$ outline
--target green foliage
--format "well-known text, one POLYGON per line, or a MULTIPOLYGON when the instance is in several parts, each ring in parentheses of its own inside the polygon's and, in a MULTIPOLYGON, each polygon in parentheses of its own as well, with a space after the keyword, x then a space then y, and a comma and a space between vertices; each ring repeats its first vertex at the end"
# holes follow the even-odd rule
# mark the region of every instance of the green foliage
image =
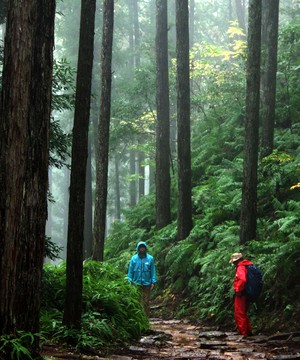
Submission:
POLYGON ((34 334, 27 332, 21 331, 17 331, 16 335, 9 335, 5 334, 0 337, 0 355, 1 359, 21 360, 32 360, 35 358, 33 353, 29 350, 34 344, 37 338, 37 337, 42 338, 41 334, 34 334))
POLYGON ((55 58, 53 65, 53 73, 52 96, 52 109, 55 111, 73 110, 75 102, 75 88, 74 84, 75 74, 75 69, 71 67, 70 63, 67 59, 63 58, 59 60, 55 58))
POLYGON ((191 54, 192 67, 191 74, 193 81, 193 87, 200 90, 194 92, 194 96, 191 99, 193 107, 205 121, 207 118, 214 119, 220 125, 224 124, 224 120, 236 114, 240 113, 243 106, 245 91, 245 58, 244 54, 245 50, 245 43, 239 40, 240 44, 233 47, 229 50, 225 47, 218 45, 212 45, 205 42, 194 44, 191 54))
POLYGON ((71 343, 77 347, 83 349, 90 347, 97 348, 128 339, 138 338, 149 326, 148 320, 141 304, 141 295, 137 288, 129 284, 124 275, 115 265, 91 261, 84 262, 83 277, 83 304, 82 327, 80 331, 74 329, 70 329, 62 325, 62 316, 64 300, 65 286, 65 264, 63 263, 56 267, 48 265, 44 266, 44 271, 42 293, 42 308, 41 325, 42 329, 48 333, 54 341, 59 341, 71 343))
POLYGON ((50 126, 50 165, 60 168, 66 164, 70 155, 71 139, 71 134, 65 133, 62 129, 60 122, 58 119, 58 113, 67 110, 73 110, 74 106, 75 91, 74 84, 75 71, 67 60, 63 58, 60 60, 54 60, 53 69, 52 99, 52 111, 53 117, 50 126))
POLYGON ((46 236, 45 245, 45 252, 44 257, 45 257, 51 260, 54 260, 59 258, 59 253, 62 251, 62 247, 59 246, 52 241, 50 240, 52 239, 46 236))
POLYGON ((8 0, 3 0, 2 2, 1 0, 0 7, 0 24, 3 24, 6 20, 8 5, 8 0))
POLYGON ((55 166, 57 168, 61 168, 66 165, 68 166, 67 162, 68 158, 69 160, 71 143, 72 137, 71 139, 71 134, 66 134, 62 129, 58 120, 51 120, 50 133, 50 157, 49 162, 51 166, 55 166))
POLYGON ((280 28, 278 48, 278 63, 277 100, 277 126, 284 128, 289 128, 299 119, 300 109, 299 102, 300 104, 299 80, 298 82, 299 75, 300 63, 298 51, 300 40, 300 33, 299 18, 295 17, 292 21, 290 20, 280 28))
MULTIPOLYGON (((106 241, 105 256, 107 264, 99 270, 90 262, 84 276, 85 291, 84 296, 83 335, 75 334, 62 327, 60 318, 64 288, 63 279, 53 277, 48 286, 58 309, 47 307, 48 315, 52 311, 54 321, 47 320, 48 328, 54 330, 64 339, 75 338, 79 344, 103 343, 115 336, 116 324, 122 324, 121 334, 124 338, 137 329, 136 337, 140 331, 134 324, 123 323, 126 312, 139 314, 134 302, 130 302, 135 311, 116 301, 135 290, 126 286, 125 276, 130 258, 138 241, 147 241, 156 263, 159 276, 155 294, 162 294, 165 299, 181 299, 176 310, 178 316, 190 316, 216 324, 233 326, 232 289, 234 270, 228 263, 231 253, 241 251, 263 269, 265 288, 257 307, 251 309, 255 327, 267 327, 275 311, 290 317, 300 309, 295 302, 299 288, 299 186, 300 171, 299 142, 300 129, 299 120, 299 58, 298 54, 300 29, 297 14, 280 29, 276 113, 276 126, 274 138, 274 153, 260 161, 259 167, 257 241, 239 246, 239 223, 243 169, 246 45, 243 32, 233 22, 228 29, 226 22, 219 28, 206 10, 206 1, 196 5, 208 16, 200 23, 195 17, 196 42, 191 50, 192 156, 193 212, 194 227, 188 238, 178 242, 175 221, 159 231, 155 231, 155 194, 141 198, 137 206, 123 212, 126 221, 115 222, 106 241), (105 266, 122 269, 121 283, 107 276, 105 266), (97 340, 90 340, 88 328, 97 340), (96 276, 100 273, 103 282, 96 276)), ((111 137, 112 151, 131 148, 142 149, 148 154, 153 154, 152 134, 154 130, 155 109, 155 78, 153 55, 146 46, 138 50, 143 56, 142 66, 133 73, 120 65, 128 48, 123 40, 116 43, 119 48, 115 76, 115 91, 113 95, 112 114, 113 118, 111 137), (146 136, 147 144, 135 145, 146 136)), ((176 90, 175 60, 170 66, 170 99, 172 105, 176 90)), ((226 14, 224 2, 215 1, 212 5, 217 14, 226 14)), ((116 30, 123 34, 128 13, 128 8, 119 4, 122 9, 123 28, 116 30)), ((174 220, 176 216, 176 189, 172 189, 172 211, 174 220)), ((134 323, 144 323, 139 317, 134 323)), ((174 175, 172 186, 177 183, 174 175)), ((174 30, 170 22, 170 33, 174 30)))
POLYGON ((134 227, 144 228, 149 231, 155 224, 155 198, 154 194, 149 194, 149 195, 142 197, 139 202, 136 206, 127 210, 124 210, 124 213, 130 225, 134 227))
MULTIPOLYGON (((129 259, 127 247, 146 236, 151 244, 159 275, 156 293, 164 293, 166 299, 182 297, 182 301, 177 308, 179 316, 193 316, 216 323, 233 325, 232 286, 234 271, 228 263, 231 253, 241 251, 263 269, 265 288, 257 308, 252 308, 251 313, 256 327, 266 327, 260 319, 270 319, 274 310, 290 316, 300 309, 294 305, 299 289, 299 207, 299 180, 300 176, 299 137, 299 57, 297 51, 300 37, 298 17, 294 13, 294 20, 286 22, 280 30, 278 66, 276 125, 274 139, 274 152, 260 162, 258 172, 258 206, 257 241, 249 243, 242 247, 239 244, 239 223, 243 168, 244 117, 246 45, 242 34, 235 24, 231 24, 228 34, 232 41, 229 48, 198 37, 199 42, 194 45, 190 55, 191 62, 192 110, 192 174, 194 227, 187 239, 177 242, 176 235, 176 222, 157 232, 153 230, 154 220, 143 222, 152 216, 154 208, 133 209, 126 215, 126 221, 119 225, 114 238, 113 259, 129 259), (123 243, 118 249, 118 236, 123 243), (128 230, 131 235, 125 234, 128 230)), ((175 68, 171 67, 170 83, 172 88, 175 68)), ((266 324, 275 325, 268 320, 266 324)))

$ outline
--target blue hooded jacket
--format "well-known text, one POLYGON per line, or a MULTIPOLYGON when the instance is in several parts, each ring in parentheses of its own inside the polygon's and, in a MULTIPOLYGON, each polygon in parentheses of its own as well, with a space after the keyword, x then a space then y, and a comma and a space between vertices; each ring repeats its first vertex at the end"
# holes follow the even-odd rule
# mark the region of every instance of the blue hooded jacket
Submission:
POLYGON ((133 283, 139 285, 143 285, 148 286, 157 282, 156 277, 156 271, 153 257, 147 253, 147 247, 146 243, 142 241, 138 243, 136 248, 137 254, 133 255, 130 261, 128 273, 128 280, 133 283), (146 248, 146 252, 144 257, 141 256, 139 252, 139 247, 143 244, 146 248))

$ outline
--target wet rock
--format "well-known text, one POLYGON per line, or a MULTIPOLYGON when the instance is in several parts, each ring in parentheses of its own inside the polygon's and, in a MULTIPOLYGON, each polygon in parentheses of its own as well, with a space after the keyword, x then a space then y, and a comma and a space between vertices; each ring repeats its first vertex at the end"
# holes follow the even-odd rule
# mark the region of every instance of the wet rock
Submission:
POLYGON ((201 328, 190 323, 176 320, 167 320, 169 321, 155 319, 151 324, 151 331, 140 340, 140 346, 132 346, 128 348, 126 352, 119 353, 125 355, 133 360, 139 359, 148 360, 157 360, 162 359, 174 360, 187 359, 230 360, 255 360, 262 359, 279 360, 300 359, 300 346, 299 341, 291 341, 299 336, 296 334, 285 334, 285 336, 263 336, 263 335, 248 337, 239 336, 236 332, 226 332, 211 328, 201 328), (281 346, 274 347, 275 343, 281 346))
POLYGON ((228 346, 226 342, 216 341, 204 341, 206 342, 201 342, 200 345, 201 348, 209 349, 214 348, 220 348, 228 346))
POLYGON ((283 360, 296 359, 300 359, 300 353, 292 355, 274 355, 269 357, 268 359, 273 360, 283 360))
POLYGON ((226 338, 227 336, 225 332, 217 331, 209 331, 205 332, 200 332, 199 335, 200 338, 226 338))

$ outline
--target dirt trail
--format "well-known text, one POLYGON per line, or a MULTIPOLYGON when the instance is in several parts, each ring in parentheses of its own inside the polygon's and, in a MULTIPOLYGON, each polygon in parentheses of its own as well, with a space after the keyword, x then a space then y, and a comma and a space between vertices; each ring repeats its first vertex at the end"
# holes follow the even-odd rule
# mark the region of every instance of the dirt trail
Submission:
POLYGON ((264 336, 254 336, 246 338, 240 337, 236 333, 230 332, 215 331, 212 329, 199 327, 191 324, 185 321, 152 319, 151 324, 151 331, 149 335, 145 336, 135 345, 129 347, 110 357, 110 359, 119 360, 150 359, 148 360, 163 359, 233 359, 237 360, 244 359, 264 359, 277 360, 300 359, 300 333, 286 334, 276 335, 268 337, 264 336))
POLYGON ((95 355, 91 356, 68 353, 47 354, 46 359, 53 360, 73 359, 90 360, 132 360, 141 359, 148 360, 165 359, 176 360, 183 359, 187 360, 192 359, 207 359, 212 360, 221 359, 225 360, 232 359, 236 360, 247 359, 258 359, 279 360, 300 359, 300 332, 285 334, 277 334, 269 337, 260 335, 246 338, 241 337, 233 332, 216 331, 211 328, 206 328, 194 325, 187 321, 171 320, 151 319, 151 329, 148 334, 135 343, 130 346, 120 349, 110 356, 105 358, 95 355))

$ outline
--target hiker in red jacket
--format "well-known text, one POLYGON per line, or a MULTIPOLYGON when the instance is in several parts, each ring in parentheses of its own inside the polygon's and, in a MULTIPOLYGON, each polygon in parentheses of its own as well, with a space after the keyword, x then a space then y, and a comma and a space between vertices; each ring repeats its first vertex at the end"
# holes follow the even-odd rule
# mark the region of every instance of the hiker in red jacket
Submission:
POLYGON ((233 287, 235 292, 234 301, 234 315, 237 328, 239 335, 250 336, 252 335, 252 327, 248 316, 247 311, 249 307, 249 302, 246 297, 244 289, 245 289, 247 278, 247 270, 246 265, 253 265, 249 260, 243 259, 242 253, 235 253, 231 255, 229 263, 233 263, 236 269, 233 287))

